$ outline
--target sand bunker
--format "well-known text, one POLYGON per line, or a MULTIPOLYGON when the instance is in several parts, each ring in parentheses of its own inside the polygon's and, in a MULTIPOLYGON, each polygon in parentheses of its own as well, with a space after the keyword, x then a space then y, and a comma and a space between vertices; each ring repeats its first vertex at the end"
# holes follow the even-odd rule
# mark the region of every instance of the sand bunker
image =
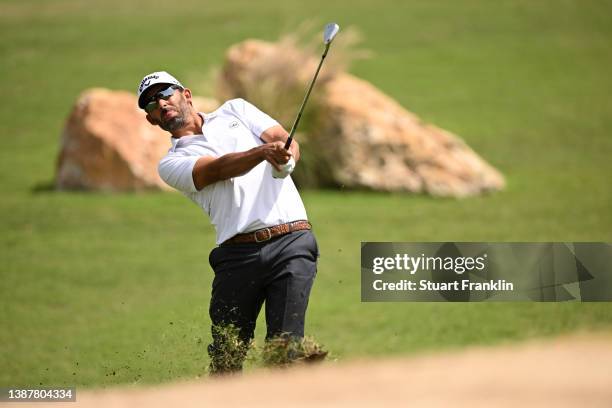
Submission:
POLYGON ((511 346, 484 348, 472 348, 460 351, 393 359, 383 359, 333 363, 282 370, 263 370, 236 377, 164 385, 153 388, 121 388, 101 390, 77 390, 77 403, 20 403, 20 407, 52 408, 101 407, 145 407, 149 408, 164 407, 267 407, 361 407, 384 406, 471 407, 577 407, 612 407, 612 335, 580 335, 560 339, 535 341, 511 346))

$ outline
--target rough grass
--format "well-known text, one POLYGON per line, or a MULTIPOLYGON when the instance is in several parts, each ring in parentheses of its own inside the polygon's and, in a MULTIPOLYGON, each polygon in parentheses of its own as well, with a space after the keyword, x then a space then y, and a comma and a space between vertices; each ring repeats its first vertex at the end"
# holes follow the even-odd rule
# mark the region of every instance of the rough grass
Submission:
POLYGON ((288 367, 295 364, 306 363, 313 363, 323 361, 328 354, 324 347, 316 341, 313 337, 309 336, 303 338, 299 338, 283 336, 278 337, 267 340, 259 353, 262 364, 267 367, 288 367))
MULTIPOLYGON (((303 196, 321 248, 320 268, 310 302, 307 329, 338 358, 407 353, 513 341, 580 330, 611 330, 612 309, 608 303, 591 304, 571 303, 436 304, 428 303, 366 304, 359 302, 359 241, 576 241, 612 241, 611 137, 612 103, 610 1, 533 1, 341 2, 247 2, 202 3, 191 0, 176 4, 154 1, 48 1, 21 0, 0 2, 0 78, 4 95, 0 116, 6 144, 0 155, 0 211, 3 229, 0 239, 0 384, 103 386, 120 383, 154 383, 203 375, 209 363, 205 350, 210 338, 207 310, 212 273, 206 259, 214 241, 213 231, 203 213, 178 194, 111 195, 49 192, 62 125, 77 95, 85 88, 97 86, 134 91, 143 74, 164 67, 187 84, 205 75, 210 67, 220 65, 224 49, 249 37, 274 40, 309 16, 358 27, 374 57, 356 62, 351 72, 374 83, 425 119, 461 135, 471 147, 505 174, 509 188, 495 195, 463 200, 439 200, 401 195, 336 191, 304 191, 303 196)), ((263 339, 263 321, 259 322, 256 339, 263 339)))

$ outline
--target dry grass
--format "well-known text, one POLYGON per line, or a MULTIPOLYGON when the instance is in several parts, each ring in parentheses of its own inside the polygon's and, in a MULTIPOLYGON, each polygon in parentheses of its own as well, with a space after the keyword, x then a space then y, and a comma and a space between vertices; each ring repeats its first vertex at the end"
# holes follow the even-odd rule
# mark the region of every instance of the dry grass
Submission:
POLYGON ((311 337, 298 338, 285 336, 279 336, 266 342, 260 353, 263 365, 267 367, 285 367, 297 363, 310 363, 322 361, 326 358, 328 352, 311 337))
MULTIPOLYGON (((323 49, 321 32, 314 32, 312 23, 301 25, 295 32, 284 34, 267 50, 249 62, 248 68, 241 72, 240 89, 224 80, 222 73, 217 76, 216 96, 219 101, 239 97, 246 99, 278 120, 288 131, 291 127, 309 84, 313 77, 320 59, 323 49)), ((365 58, 369 53, 355 48, 361 38, 356 29, 349 27, 337 36, 322 68, 304 113, 300 126, 301 131, 307 131, 310 117, 316 113, 325 83, 338 73, 347 70, 351 62, 358 58, 365 58)))
POLYGON ((253 366, 278 367, 285 367, 297 363, 312 363, 324 360, 329 353, 311 337, 302 338, 286 335, 282 335, 266 341, 263 347, 258 347, 254 341, 246 343, 240 339, 238 328, 231 324, 223 326, 219 325, 213 327, 213 337, 216 341, 215 357, 210 360, 209 371, 210 375, 218 375, 229 374, 241 371, 244 363, 247 359, 253 366))
POLYGON ((225 374, 239 371, 242 369, 243 363, 251 346, 240 339, 239 334, 239 329, 232 324, 223 326, 219 325, 212 327, 213 340, 215 338, 215 357, 210 360, 209 371, 211 375, 225 374))

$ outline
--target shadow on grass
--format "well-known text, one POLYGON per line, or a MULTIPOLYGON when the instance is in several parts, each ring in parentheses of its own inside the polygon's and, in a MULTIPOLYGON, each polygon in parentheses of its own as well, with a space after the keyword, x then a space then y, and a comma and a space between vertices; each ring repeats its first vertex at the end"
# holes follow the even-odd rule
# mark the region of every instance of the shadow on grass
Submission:
POLYGON ((37 183, 32 187, 30 191, 34 194, 60 192, 60 190, 57 190, 55 186, 54 180, 48 180, 46 181, 41 181, 37 183))
POLYGON ((142 195, 165 195, 172 192, 155 189, 147 189, 135 191, 123 191, 103 190, 99 189, 95 190, 83 187, 65 188, 61 189, 56 187, 54 180, 48 180, 46 181, 39 181, 30 188, 30 192, 35 195, 40 194, 85 194, 93 196, 98 195, 106 196, 108 195, 119 196, 142 195))

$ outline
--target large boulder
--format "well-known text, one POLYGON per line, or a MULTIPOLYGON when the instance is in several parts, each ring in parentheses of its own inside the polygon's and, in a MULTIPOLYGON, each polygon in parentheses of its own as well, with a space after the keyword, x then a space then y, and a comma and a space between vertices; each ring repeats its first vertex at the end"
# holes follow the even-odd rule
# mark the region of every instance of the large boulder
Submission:
MULTIPOLYGON (((136 95, 127 92, 95 88, 84 91, 79 97, 68 119, 63 132, 58 160, 55 184, 57 189, 64 190, 133 191, 169 189, 157 174, 157 163, 170 147, 169 133, 151 125, 146 121, 144 112, 137 107, 136 95)), ((194 101, 194 106, 208 110, 216 108, 216 101, 199 98, 194 101)))
MULTIPOLYGON (((432 125, 427 124, 369 83, 335 69, 333 62, 330 66, 325 65, 314 89, 305 118, 299 126, 306 131, 296 136, 302 147, 302 160, 294 173, 297 184, 315 186, 341 186, 349 188, 424 193, 434 196, 463 197, 502 189, 505 183, 502 175, 480 157, 458 136, 432 125)), ((223 98, 242 97, 254 103, 289 127, 318 62, 316 56, 309 56, 291 49, 291 44, 284 42, 276 44, 255 40, 249 40, 231 47, 226 54, 226 60, 220 76, 219 88, 223 98), (277 89, 276 93, 266 89, 277 89)))
POLYGON ((446 197, 463 197, 503 189, 505 180, 500 173, 475 153, 462 139, 448 131, 424 122, 367 82, 347 74, 339 74, 327 83, 324 96, 309 142, 324 163, 326 171, 318 173, 325 183, 335 183, 354 188, 364 188, 386 191, 406 191, 446 197))

